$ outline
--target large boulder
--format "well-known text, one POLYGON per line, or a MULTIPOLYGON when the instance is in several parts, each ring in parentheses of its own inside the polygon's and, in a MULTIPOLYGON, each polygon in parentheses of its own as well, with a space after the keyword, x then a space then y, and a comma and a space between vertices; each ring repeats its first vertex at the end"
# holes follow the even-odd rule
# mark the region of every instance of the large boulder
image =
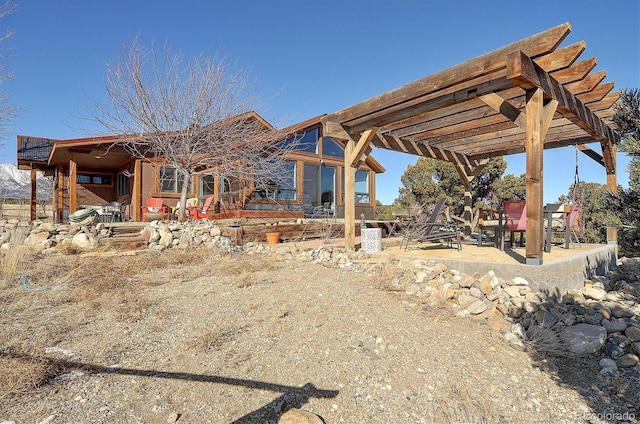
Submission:
POLYGON ((572 353, 579 355, 598 352, 604 344, 607 336, 607 331, 603 326, 580 323, 564 328, 559 334, 561 339, 572 353))

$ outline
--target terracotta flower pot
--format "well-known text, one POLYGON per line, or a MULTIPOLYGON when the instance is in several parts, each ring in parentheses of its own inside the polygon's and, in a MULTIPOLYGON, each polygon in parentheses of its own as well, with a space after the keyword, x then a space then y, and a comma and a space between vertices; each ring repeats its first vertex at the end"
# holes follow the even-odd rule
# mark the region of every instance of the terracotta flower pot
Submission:
POLYGON ((276 232, 272 232, 270 233, 266 233, 267 243, 270 244, 278 244, 279 242, 280 237, 280 233, 276 232))

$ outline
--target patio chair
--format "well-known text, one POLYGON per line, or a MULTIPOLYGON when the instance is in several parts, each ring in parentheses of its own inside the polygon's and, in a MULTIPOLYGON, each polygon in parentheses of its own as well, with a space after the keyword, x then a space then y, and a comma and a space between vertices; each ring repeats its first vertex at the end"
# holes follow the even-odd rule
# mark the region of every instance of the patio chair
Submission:
POLYGON ((545 221, 547 227, 546 232, 545 243, 547 248, 546 251, 550 251, 551 243, 551 233, 565 233, 565 248, 569 248, 573 239, 578 246, 581 244, 577 233, 584 233, 582 226, 582 214, 581 205, 578 203, 565 204, 558 203, 556 204, 549 204, 545 205, 545 212, 547 215, 545 221))
POLYGON ((209 196, 205 201, 201 209, 196 206, 188 207, 192 218, 195 219, 207 218, 207 213, 211 207, 211 205, 214 199, 214 196, 209 196))
POLYGON ((460 233, 457 226, 451 222, 437 222, 444 209, 446 198, 442 198, 438 202, 429 216, 424 213, 417 215, 407 226, 403 234, 403 239, 400 247, 405 243, 405 250, 407 250, 410 241, 415 241, 422 242, 438 240, 447 240, 450 246, 453 239, 457 241, 457 250, 461 250, 461 244, 460 233))
MULTIPOLYGON (((190 211, 191 209, 189 208, 197 207, 199 200, 199 199, 195 197, 193 198, 187 198, 186 203, 185 218, 187 218, 191 215, 190 211)), ((181 205, 179 200, 173 210, 173 211, 176 216, 180 213, 179 212, 181 205)))
POLYGON ((169 207, 163 204, 163 199, 151 197, 146 200, 146 205, 142 207, 142 221, 146 221, 147 215, 150 214, 169 214, 169 207))
POLYGON ((510 231, 510 247, 513 246, 514 233, 520 233, 520 246, 523 246, 523 239, 526 228, 526 201, 522 200, 517 201, 504 201, 505 230, 510 231))

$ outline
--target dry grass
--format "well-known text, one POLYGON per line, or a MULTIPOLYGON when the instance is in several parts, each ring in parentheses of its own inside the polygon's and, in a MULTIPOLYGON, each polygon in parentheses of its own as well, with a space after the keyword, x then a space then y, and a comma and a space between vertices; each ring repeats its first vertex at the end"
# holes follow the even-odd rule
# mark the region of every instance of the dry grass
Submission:
POLYGON ((237 288, 246 288, 262 282, 268 282, 268 278, 265 279, 263 274, 276 269, 276 262, 267 256, 257 255, 246 256, 246 255, 227 254, 218 258, 215 264, 216 273, 227 276, 237 288))
MULTIPOLYGON (((67 339, 75 331, 80 331, 83 322, 100 321, 105 314, 111 315, 119 322, 132 323, 137 321, 153 307, 153 302, 145 296, 145 288, 171 282, 171 270, 180 269, 175 272, 180 281, 201 275, 203 265, 212 255, 204 249, 198 252, 177 250, 160 253, 148 251, 132 256, 102 256, 81 257, 78 253, 40 257, 26 248, 21 247, 4 252, 1 259, 3 279, 0 283, 0 306, 4 310, 0 317, 0 399, 21 394, 45 383, 61 371, 43 354, 46 347, 55 346, 67 339), (24 285, 15 277, 25 275, 24 285)), ((224 331, 219 334, 204 334, 200 341, 194 343, 210 349, 230 336, 234 331, 224 331)))
POLYGON ((12 396, 24 394, 45 384, 60 371, 51 363, 53 362, 40 358, 25 358, 15 357, 8 352, 0 351, 0 400, 12 396))

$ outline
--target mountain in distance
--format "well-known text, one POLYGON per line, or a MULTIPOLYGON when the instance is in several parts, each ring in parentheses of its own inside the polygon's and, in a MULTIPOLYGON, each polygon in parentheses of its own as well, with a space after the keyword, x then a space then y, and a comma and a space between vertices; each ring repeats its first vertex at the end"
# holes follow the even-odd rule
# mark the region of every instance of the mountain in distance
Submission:
MULTIPOLYGON (((29 171, 19 170, 15 164, 8 163, 0 164, 0 197, 10 199, 30 199, 30 192, 31 180, 29 171)), ((52 180, 38 171, 36 180, 37 194, 37 199, 47 200, 51 198, 52 186, 52 180)))

